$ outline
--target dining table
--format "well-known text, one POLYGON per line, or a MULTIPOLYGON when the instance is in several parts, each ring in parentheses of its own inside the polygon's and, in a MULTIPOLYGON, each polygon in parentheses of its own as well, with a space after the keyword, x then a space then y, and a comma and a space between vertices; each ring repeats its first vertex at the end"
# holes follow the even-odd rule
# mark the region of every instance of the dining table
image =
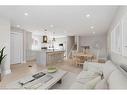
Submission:
POLYGON ((84 57, 85 60, 83 61, 88 61, 89 58, 91 61, 92 61, 94 57, 94 54, 90 53, 77 53, 76 52, 75 57, 80 57, 78 58, 83 57, 84 57))

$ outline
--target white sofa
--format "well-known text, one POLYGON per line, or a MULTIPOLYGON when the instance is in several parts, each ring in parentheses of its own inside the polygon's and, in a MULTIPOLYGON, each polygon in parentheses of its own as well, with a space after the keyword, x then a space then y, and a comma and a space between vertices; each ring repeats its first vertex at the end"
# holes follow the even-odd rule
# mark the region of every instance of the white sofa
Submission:
POLYGON ((108 61, 104 64, 100 64, 92 62, 85 62, 83 66, 83 71, 81 71, 76 80, 75 83, 74 82, 70 88, 71 89, 127 89, 127 78, 114 64, 110 61, 108 61))

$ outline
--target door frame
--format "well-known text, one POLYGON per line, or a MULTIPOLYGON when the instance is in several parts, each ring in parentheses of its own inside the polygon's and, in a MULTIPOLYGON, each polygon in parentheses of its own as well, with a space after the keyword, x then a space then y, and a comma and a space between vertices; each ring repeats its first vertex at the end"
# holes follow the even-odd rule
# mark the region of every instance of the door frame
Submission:
MULTIPOLYGON (((12 32, 10 33, 10 48, 13 48, 11 47, 12 42, 11 41, 12 40, 12 35, 16 35, 17 34, 17 35, 21 35, 22 38, 21 37, 22 40, 21 43, 22 43, 22 50, 21 51, 22 53, 20 53, 20 62, 19 63, 15 63, 14 57, 10 57, 14 59, 10 59, 14 61, 11 61, 11 64, 20 64, 24 62, 23 60, 24 60, 24 44, 23 43, 24 43, 24 40, 23 40, 23 33, 22 32, 12 32)), ((12 56, 12 54, 10 54, 12 56)), ((12 49, 11 50, 12 51, 12 49)), ((12 52, 11 53, 12 53, 12 52)), ((14 53, 13 53, 14 54, 14 53)), ((14 56, 14 55, 13 56, 14 56)))

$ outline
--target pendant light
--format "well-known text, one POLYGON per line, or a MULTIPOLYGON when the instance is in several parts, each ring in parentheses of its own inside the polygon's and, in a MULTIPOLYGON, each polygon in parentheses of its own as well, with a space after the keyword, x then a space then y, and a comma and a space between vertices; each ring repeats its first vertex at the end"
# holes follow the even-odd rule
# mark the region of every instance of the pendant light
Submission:
MULTIPOLYGON (((47 35, 43 35, 43 43, 47 43, 48 39, 47 35)), ((46 32, 47 32, 47 29, 43 30, 46 32)))

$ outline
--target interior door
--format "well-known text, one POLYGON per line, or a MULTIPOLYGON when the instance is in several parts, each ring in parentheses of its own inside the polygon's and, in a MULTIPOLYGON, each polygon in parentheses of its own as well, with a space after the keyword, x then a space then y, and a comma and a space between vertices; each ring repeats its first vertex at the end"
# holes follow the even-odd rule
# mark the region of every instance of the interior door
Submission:
POLYGON ((11 64, 13 64, 22 63, 23 59, 23 34, 22 33, 14 32, 12 33, 11 34, 11 64))

